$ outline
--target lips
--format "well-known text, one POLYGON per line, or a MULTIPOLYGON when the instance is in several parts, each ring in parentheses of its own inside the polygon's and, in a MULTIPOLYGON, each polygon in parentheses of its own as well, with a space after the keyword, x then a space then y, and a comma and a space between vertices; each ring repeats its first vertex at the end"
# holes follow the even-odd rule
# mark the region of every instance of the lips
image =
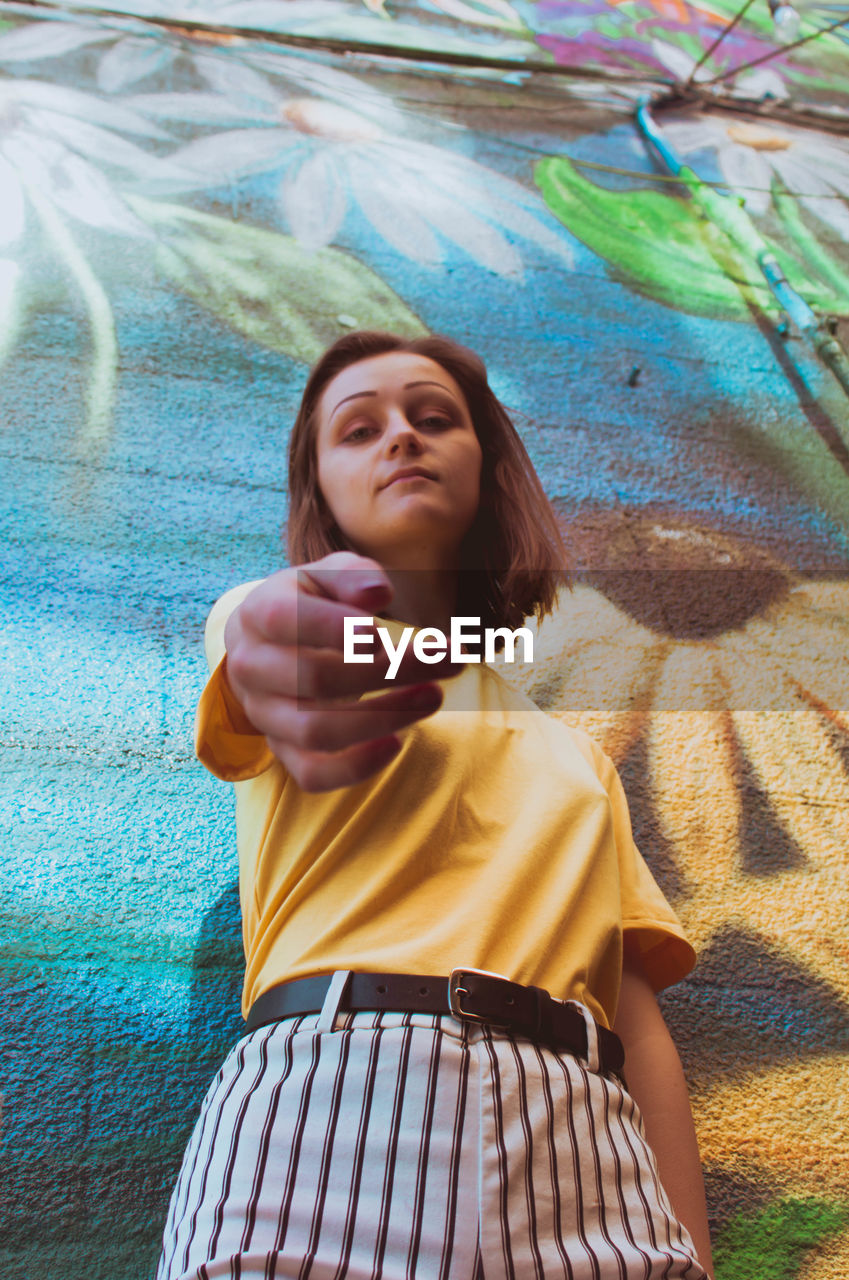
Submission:
POLYGON ((434 473, 422 467, 409 467, 400 469, 393 473, 382 487, 384 488, 388 487, 397 480, 419 476, 433 480, 437 478, 434 473))

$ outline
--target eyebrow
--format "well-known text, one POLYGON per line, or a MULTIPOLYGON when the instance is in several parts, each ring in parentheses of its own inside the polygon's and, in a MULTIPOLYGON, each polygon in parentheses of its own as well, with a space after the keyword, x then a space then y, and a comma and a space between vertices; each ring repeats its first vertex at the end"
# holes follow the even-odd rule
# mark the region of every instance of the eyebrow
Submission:
MULTIPOLYGON (((346 403, 352 400, 363 397, 371 397, 375 396, 379 393, 374 390, 364 390, 344 398, 337 404, 331 413, 328 423, 333 417, 339 408, 346 403)), ((450 389, 443 384, 430 380, 419 380, 404 385, 404 390, 412 389, 421 386, 435 386, 446 392, 450 395, 453 395, 450 389)))

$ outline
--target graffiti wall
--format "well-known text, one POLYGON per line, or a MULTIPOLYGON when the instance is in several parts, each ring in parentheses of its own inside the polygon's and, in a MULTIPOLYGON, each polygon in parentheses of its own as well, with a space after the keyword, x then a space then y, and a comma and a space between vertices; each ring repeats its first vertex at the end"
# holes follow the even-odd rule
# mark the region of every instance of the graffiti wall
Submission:
MULTIPOLYGON (((168 1195, 203 1089, 239 1030, 240 942, 231 792, 193 760, 191 721, 205 675, 201 636, 209 606, 227 587, 283 565, 286 439, 310 363, 330 340, 356 327, 447 333, 480 351, 554 502, 573 554, 576 584, 542 628, 539 661, 513 673, 543 708, 591 730, 617 762, 629 796, 638 843, 700 952, 696 972, 661 998, 688 1072, 705 1167, 719 1280, 837 1280, 849 1271, 849 900, 846 851, 849 810, 849 417, 843 349, 849 337, 849 160, 846 25, 784 51, 766 3, 754 5, 713 48, 736 5, 675 0, 352 0, 139 4, 0 5, 0 448, 2 452, 2 959, 3 1085, 0 1264, 5 1279, 128 1280, 152 1275, 168 1195)), ((805 7, 797 40, 840 21, 833 7, 805 7)))

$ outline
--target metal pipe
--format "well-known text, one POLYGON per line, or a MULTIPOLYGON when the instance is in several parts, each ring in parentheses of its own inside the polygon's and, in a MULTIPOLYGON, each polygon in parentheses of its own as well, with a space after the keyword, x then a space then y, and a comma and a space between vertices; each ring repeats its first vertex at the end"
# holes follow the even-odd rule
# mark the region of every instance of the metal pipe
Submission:
POLYGON ((701 181, 696 173, 685 165, 652 116, 649 100, 643 99, 638 106, 636 115, 637 125, 643 137, 673 175, 685 185, 704 216, 721 229, 736 246, 756 261, 772 294, 802 336, 833 375, 849 398, 849 356, 824 319, 817 314, 789 283, 774 252, 755 227, 738 197, 715 190, 701 181))

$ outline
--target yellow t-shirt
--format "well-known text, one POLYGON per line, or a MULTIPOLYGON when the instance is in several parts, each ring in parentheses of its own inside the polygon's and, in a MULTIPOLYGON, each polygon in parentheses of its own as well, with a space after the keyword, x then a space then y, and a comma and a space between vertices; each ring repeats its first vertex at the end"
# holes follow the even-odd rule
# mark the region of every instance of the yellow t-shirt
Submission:
POLYGON ((404 730, 402 750, 386 768, 363 783, 321 794, 304 793, 249 725, 227 682, 222 631, 229 615, 256 583, 229 591, 215 606, 207 623, 206 648, 212 675, 197 709, 197 753, 214 774, 235 784, 240 886, 246 968, 242 1012, 277 982, 340 969, 446 975, 456 966, 483 968, 585 1003, 600 1022, 611 1026, 618 1001, 624 931, 638 941, 648 976, 657 990, 678 981, 693 967, 694 951, 633 842, 626 799, 612 761, 584 734, 548 716, 486 664, 468 664, 460 675, 444 682, 445 700, 438 713, 404 730))

